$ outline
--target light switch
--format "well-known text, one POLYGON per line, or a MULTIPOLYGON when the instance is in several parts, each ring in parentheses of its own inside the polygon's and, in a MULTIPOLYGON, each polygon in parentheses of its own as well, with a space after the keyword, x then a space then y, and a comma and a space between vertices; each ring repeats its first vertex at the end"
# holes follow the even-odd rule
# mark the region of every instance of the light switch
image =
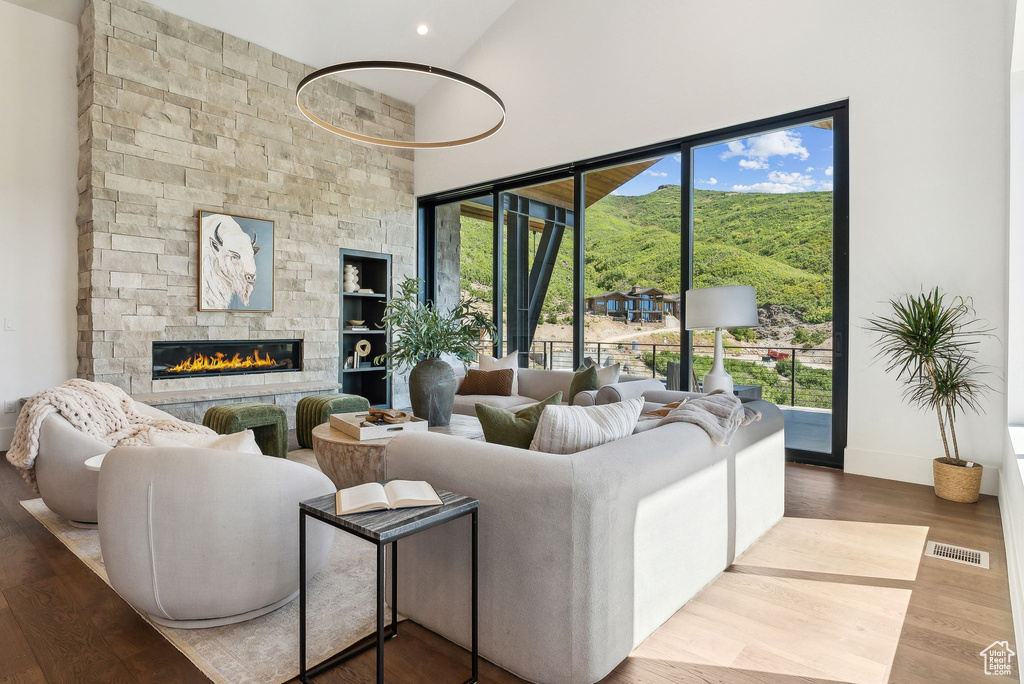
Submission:
POLYGON ((10 318, 4 318, 4 331, 15 331, 15 323, 14 319, 10 318))

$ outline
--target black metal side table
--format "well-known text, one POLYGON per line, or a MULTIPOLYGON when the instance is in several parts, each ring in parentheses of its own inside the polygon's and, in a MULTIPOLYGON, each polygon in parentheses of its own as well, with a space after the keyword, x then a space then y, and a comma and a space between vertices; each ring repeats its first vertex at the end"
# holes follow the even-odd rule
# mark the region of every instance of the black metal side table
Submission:
POLYGON ((472 618, 471 641, 472 675, 464 684, 475 684, 478 680, 478 557, 477 544, 478 500, 434 488, 443 505, 340 515, 336 515, 336 495, 331 494, 299 503, 299 567, 300 589, 299 637, 300 645, 299 680, 305 684, 311 684, 313 677, 375 646, 377 650, 376 683, 384 684, 384 642, 398 635, 397 606, 397 543, 400 539, 467 515, 472 516, 472 618), (375 544, 377 549, 376 634, 368 636, 311 668, 306 668, 306 568, 305 529, 307 517, 312 517, 375 544), (391 630, 385 630, 385 547, 391 544, 392 585, 391 590, 391 630))

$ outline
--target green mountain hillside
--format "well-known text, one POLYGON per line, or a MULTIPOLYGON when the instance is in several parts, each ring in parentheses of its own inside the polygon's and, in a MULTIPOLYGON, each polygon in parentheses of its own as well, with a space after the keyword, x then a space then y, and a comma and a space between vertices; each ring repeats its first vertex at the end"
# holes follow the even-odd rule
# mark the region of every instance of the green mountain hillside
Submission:
MULTIPOLYGON (((732 284, 750 284, 756 287, 759 305, 777 304, 793 311, 806 323, 831 321, 831 192, 811 192, 780 195, 697 190, 694 194, 694 283, 699 287, 732 284)), ((586 241, 585 290, 587 297, 611 290, 625 290, 634 285, 658 287, 670 293, 679 292, 679 240, 680 186, 665 186, 643 196, 607 196, 586 210, 586 241)), ((484 298, 490 298, 490 223, 462 218, 462 289, 484 298)), ((553 276, 544 313, 565 316, 571 311, 571 241, 567 239, 560 249, 560 263, 553 276)))

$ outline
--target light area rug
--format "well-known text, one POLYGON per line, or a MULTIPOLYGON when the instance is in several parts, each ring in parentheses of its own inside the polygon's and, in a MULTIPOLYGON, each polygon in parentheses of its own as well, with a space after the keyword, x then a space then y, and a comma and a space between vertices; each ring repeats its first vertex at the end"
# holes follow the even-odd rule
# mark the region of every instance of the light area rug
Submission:
MULTIPOLYGON (((191 630, 170 628, 150 623, 214 682, 226 684, 263 684, 284 682, 298 675, 298 599, 275 611, 251 620, 231 625, 191 630)), ((337 532, 333 548, 323 566, 307 586, 307 657, 309 666, 323 660, 374 631, 376 618, 375 546, 348 534, 337 532)), ((110 585, 101 557, 98 530, 75 528, 48 509, 40 498, 21 502, 22 506, 102 579, 110 585)), ((390 624, 390 610, 385 621, 390 624)))

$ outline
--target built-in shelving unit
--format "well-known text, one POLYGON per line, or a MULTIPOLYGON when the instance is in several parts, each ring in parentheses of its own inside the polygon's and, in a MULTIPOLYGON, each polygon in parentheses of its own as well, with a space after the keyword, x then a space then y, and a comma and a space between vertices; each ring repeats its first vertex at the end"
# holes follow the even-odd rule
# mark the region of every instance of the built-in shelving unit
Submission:
POLYGON ((343 283, 339 281, 339 379, 344 393, 359 395, 367 398, 373 407, 391 407, 391 380, 385 377, 387 366, 374 364, 374 359, 388 348, 389 331, 381 328, 385 305, 391 296, 391 255, 354 250, 340 249, 339 280, 343 277, 345 266, 351 265, 358 269, 358 283, 360 288, 372 289, 374 293, 343 292, 343 283), (356 343, 364 339, 370 342, 371 350, 369 355, 361 359, 358 367, 353 367, 351 360, 354 356, 356 343), (348 320, 362 320, 369 330, 351 330, 348 320))

